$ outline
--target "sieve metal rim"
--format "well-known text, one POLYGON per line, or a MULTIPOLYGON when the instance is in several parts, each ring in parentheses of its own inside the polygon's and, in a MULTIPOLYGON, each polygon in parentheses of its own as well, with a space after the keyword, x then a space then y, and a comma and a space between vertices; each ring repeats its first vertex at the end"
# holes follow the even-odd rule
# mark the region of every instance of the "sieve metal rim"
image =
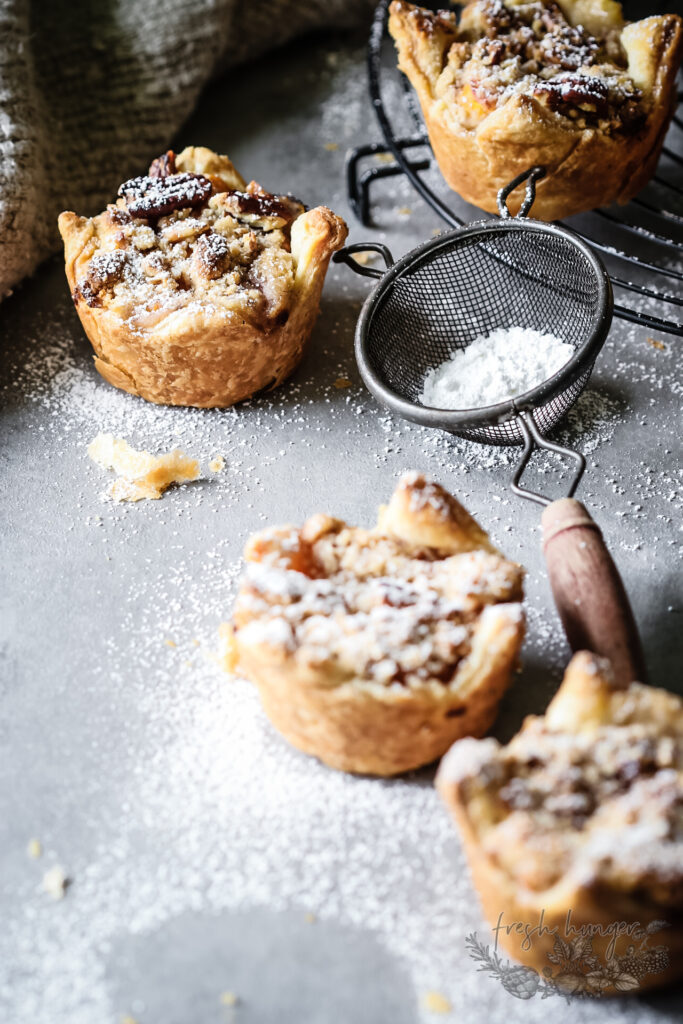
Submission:
POLYGON ((362 379, 375 398, 403 417, 421 425, 453 432, 476 426, 492 426, 515 418, 523 411, 530 411, 549 402, 572 385, 586 371, 590 372, 610 329, 613 312, 612 286, 605 267, 593 251, 571 229, 525 217, 506 220, 484 220, 459 228, 421 244, 395 262, 384 272, 372 271, 371 276, 379 276, 379 281, 366 298, 357 321, 355 333, 355 355, 362 379), (373 319, 392 284, 408 269, 418 265, 428 257, 452 247, 456 240, 463 241, 472 236, 498 235, 511 231, 528 231, 560 237, 570 242, 588 262, 595 276, 598 296, 592 329, 569 361, 555 374, 528 392, 499 404, 471 409, 447 410, 421 405, 407 399, 387 386, 371 364, 368 354, 368 341, 373 319))

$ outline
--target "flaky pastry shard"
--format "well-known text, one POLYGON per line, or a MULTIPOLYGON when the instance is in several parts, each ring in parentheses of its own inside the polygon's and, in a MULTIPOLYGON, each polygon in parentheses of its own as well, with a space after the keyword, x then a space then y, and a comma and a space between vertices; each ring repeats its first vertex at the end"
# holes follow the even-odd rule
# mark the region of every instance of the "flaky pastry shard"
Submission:
POLYGON ((324 206, 309 210, 292 197, 271 195, 254 182, 247 185, 228 158, 201 147, 188 147, 177 156, 170 151, 152 163, 148 175, 122 183, 117 201, 96 217, 86 218, 67 211, 58 218, 65 249, 66 273, 78 314, 96 353, 95 367, 112 385, 156 403, 205 407, 226 407, 282 382, 298 364, 317 317, 320 295, 330 257, 343 243, 348 229, 342 220, 324 206))
POLYGON ((276 728, 296 747, 343 771, 389 776, 415 768, 438 759, 457 736, 482 734, 491 726, 517 660, 525 626, 521 606, 523 569, 499 555, 479 526, 449 493, 416 473, 404 475, 374 530, 360 529, 325 515, 315 515, 300 526, 273 527, 251 537, 245 549, 247 568, 226 635, 226 668, 242 673, 258 686, 264 709, 276 728))
POLYGON ((132 448, 124 439, 116 438, 112 434, 99 433, 88 446, 88 456, 102 468, 112 470, 117 474, 109 489, 109 496, 118 501, 137 501, 145 499, 158 500, 171 485, 191 482, 199 479, 199 462, 178 449, 157 455, 132 448))
MULTIPOLYGON (((682 20, 676 15, 657 15, 626 25, 620 4, 611 0, 475 0, 465 5, 459 20, 451 11, 431 12, 400 0, 390 5, 389 28, 398 48, 399 65, 417 92, 436 159, 448 184, 466 200, 487 211, 497 212, 496 193, 519 174, 539 164, 547 169, 547 176, 538 183, 532 217, 550 221, 613 202, 625 203, 641 189, 653 174, 677 100, 676 77, 683 47, 682 20)), ((521 202, 521 191, 512 195, 508 205, 514 213, 521 202)))
POLYGON ((459 825, 472 876, 499 946, 539 974, 551 970, 561 988, 582 983, 584 992, 629 991, 664 984, 680 976, 683 963, 683 700, 673 693, 636 683, 617 689, 608 662, 584 651, 575 655, 545 715, 527 717, 520 732, 504 747, 493 739, 460 739, 443 759, 437 775, 437 788, 459 825), (563 943, 574 946, 581 935, 591 938, 591 948, 562 972, 563 943))

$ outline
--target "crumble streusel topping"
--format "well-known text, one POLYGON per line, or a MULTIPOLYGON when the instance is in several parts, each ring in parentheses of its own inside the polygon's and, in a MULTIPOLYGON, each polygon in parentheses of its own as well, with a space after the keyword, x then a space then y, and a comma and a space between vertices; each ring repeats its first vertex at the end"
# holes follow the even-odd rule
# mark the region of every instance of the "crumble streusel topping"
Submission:
POLYGON ((267 329, 287 320, 296 267, 290 248, 291 225, 305 207, 292 197, 271 195, 254 182, 242 189, 226 189, 212 176, 176 171, 175 156, 171 151, 153 162, 149 174, 121 184, 118 201, 93 221, 95 232, 87 272, 79 278, 74 295, 93 307, 105 305, 122 316, 133 329, 149 328, 178 309, 221 311, 267 329))
POLYGON ((450 682, 460 661, 470 653, 476 623, 486 607, 504 604, 504 615, 519 621, 522 607, 514 603, 521 597, 521 569, 498 556, 481 550, 445 557, 433 548, 418 549, 391 537, 351 527, 322 516, 308 521, 301 530, 294 528, 268 530, 257 536, 251 548, 259 560, 248 564, 245 582, 236 603, 234 617, 242 645, 265 645, 301 655, 311 665, 332 664, 340 675, 386 685, 422 686, 428 681, 450 682))
POLYGON ((626 72, 626 62, 616 31, 608 32, 603 39, 593 36, 581 25, 571 25, 554 0, 533 0, 529 3, 509 4, 501 0, 478 0, 465 8, 459 27, 452 26, 455 40, 448 53, 446 67, 436 91, 441 95, 455 85, 463 101, 459 115, 465 127, 475 127, 482 118, 514 94, 532 97, 557 116, 570 120, 576 128, 598 128, 602 131, 636 132, 647 115, 644 97, 626 72))
MULTIPOLYGON (((634 683, 628 690, 613 694, 610 720, 571 732, 551 727, 543 717, 528 719, 520 733, 504 748, 494 740, 463 740, 453 749, 444 777, 460 779, 471 819, 486 851, 518 883, 532 890, 546 890, 571 872, 587 883, 597 876, 629 891, 636 889, 673 906, 683 906, 683 733, 680 714, 649 715, 642 709, 664 691, 653 691, 634 683), (642 720, 634 720, 627 709, 638 706, 642 720)), ((677 699, 667 694, 668 703, 677 699)))

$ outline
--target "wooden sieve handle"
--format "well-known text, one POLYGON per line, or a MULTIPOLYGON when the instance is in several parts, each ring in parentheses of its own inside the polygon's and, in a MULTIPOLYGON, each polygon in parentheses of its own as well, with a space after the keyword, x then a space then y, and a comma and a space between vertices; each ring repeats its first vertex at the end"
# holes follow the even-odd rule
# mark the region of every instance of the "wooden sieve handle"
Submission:
POLYGON ((633 614, 622 580, 605 544, 600 529, 583 505, 574 499, 566 498, 549 504, 542 514, 543 545, 553 596, 570 645, 573 650, 588 650, 610 659, 617 683, 623 686, 634 680, 646 682, 646 672, 640 640, 633 614))

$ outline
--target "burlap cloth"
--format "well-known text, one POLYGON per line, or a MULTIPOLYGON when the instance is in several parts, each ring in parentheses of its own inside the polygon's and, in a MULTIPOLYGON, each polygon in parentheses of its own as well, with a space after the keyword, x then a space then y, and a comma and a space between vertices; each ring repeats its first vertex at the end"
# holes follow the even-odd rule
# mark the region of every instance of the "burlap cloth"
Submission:
POLYGON ((59 244, 55 218, 63 208, 93 214, 111 198, 121 180, 143 171, 151 158, 164 149, 193 108, 203 85, 214 75, 311 29, 347 27, 366 18, 375 0, 0 0, 0 298, 59 244))

